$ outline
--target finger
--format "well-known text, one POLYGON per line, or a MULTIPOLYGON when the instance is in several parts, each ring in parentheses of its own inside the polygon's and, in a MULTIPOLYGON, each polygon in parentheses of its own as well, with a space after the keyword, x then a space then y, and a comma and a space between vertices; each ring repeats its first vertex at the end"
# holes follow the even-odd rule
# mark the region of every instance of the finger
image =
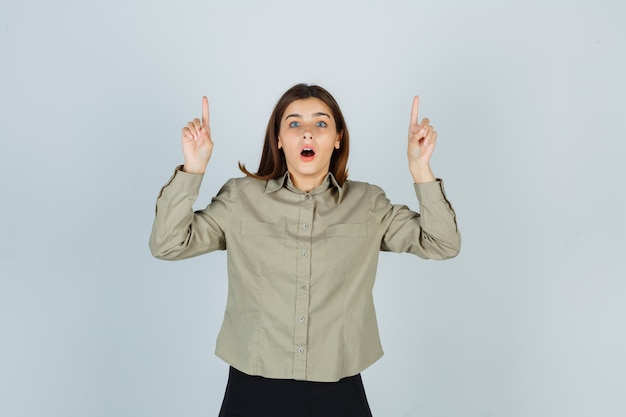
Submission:
POLYGON ((414 135, 415 137, 419 139, 423 138, 427 135, 428 131, 429 123, 427 118, 424 123, 424 121, 423 120, 421 124, 418 124, 415 120, 415 122, 412 121, 410 126, 409 133, 410 135, 414 135))
POLYGON ((198 130, 196 126, 193 121, 189 121, 187 125, 187 129, 189 130, 193 137, 197 137, 199 135, 198 130))
POLYGON ((419 96, 415 96, 413 100, 411 113, 411 117, 410 124, 413 125, 417 125, 418 123, 418 114, 419 100, 419 96))
POLYGON ((430 136, 429 134, 428 145, 434 145, 436 142, 437 136, 437 132, 433 132, 430 136))
POLYGON ((183 129, 182 127, 182 134, 183 138, 190 139, 194 139, 194 137, 192 133, 191 132, 188 127, 184 127, 183 129))
POLYGON ((437 136, 437 133, 431 126, 428 130, 428 134, 426 135, 424 139, 424 143, 425 145, 429 145, 433 144, 436 140, 437 136))
POLYGON ((202 127, 208 131, 209 129, 209 112, 208 99, 205 95, 202 99, 202 127))
POLYGON ((193 123, 198 133, 200 133, 200 131, 202 127, 202 124, 200 120, 201 119, 195 118, 193 119, 193 123))

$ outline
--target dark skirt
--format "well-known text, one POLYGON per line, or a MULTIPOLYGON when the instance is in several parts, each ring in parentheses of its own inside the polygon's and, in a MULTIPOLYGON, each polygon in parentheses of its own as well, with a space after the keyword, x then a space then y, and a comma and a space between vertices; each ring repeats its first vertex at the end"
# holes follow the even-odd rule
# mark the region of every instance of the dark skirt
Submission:
POLYGON ((258 376, 251 376, 230 367, 229 377, 224 398, 219 417, 368 417, 372 416, 368 403, 360 374, 342 379, 337 382, 316 382, 281 379, 270 379, 258 376))

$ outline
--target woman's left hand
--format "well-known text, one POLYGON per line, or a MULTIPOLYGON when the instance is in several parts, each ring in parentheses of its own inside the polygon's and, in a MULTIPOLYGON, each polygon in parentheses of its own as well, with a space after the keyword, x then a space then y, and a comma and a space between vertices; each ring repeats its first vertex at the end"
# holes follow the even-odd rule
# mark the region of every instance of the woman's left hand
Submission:
POLYGON ((413 100, 408 137, 408 145, 407 154, 409 162, 409 167, 415 183, 431 182, 436 180, 430 168, 430 160, 435 148, 437 133, 431 125, 429 119, 425 118, 420 124, 418 121, 419 96, 415 96, 413 100))

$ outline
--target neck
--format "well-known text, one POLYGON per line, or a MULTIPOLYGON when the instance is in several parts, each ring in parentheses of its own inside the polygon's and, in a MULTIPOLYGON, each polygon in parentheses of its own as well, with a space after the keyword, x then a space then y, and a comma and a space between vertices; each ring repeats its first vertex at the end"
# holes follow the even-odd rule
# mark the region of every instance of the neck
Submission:
POLYGON ((320 176, 312 177, 305 176, 303 177, 292 175, 290 172, 290 177, 294 187, 303 192, 307 193, 317 188, 322 184, 328 173, 326 173, 320 176))

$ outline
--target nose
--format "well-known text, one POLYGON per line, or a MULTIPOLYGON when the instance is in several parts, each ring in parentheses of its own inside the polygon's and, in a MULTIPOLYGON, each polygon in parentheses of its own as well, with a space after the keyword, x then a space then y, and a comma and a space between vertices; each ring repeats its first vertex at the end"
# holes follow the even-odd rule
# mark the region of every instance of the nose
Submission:
POLYGON ((313 140, 314 138, 313 134, 310 128, 307 127, 304 131, 303 134, 303 139, 306 140, 306 139, 313 140))

